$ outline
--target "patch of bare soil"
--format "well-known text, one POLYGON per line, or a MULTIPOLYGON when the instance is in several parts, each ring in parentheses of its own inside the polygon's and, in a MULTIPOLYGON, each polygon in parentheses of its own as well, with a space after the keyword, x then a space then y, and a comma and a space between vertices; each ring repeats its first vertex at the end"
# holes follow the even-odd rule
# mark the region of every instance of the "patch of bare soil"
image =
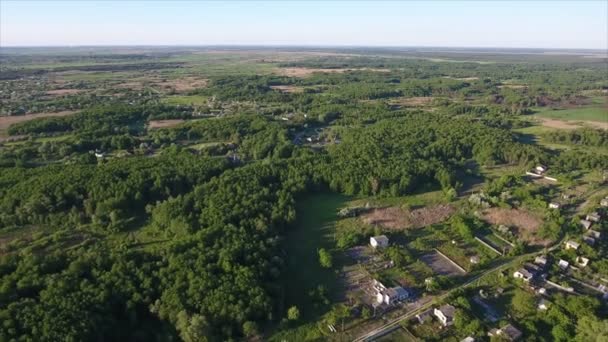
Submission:
POLYGON ((545 246, 549 245, 550 241, 545 239, 541 239, 538 235, 538 231, 542 223, 540 218, 525 210, 521 209, 492 208, 482 211, 482 219, 493 225, 504 225, 516 229, 515 234, 531 245, 540 245, 545 246))
POLYGON ((209 80, 207 79, 203 79, 195 77, 186 77, 172 80, 166 80, 162 82, 155 83, 155 85, 160 86, 164 88, 173 88, 176 92, 180 93, 190 91, 197 89, 207 87, 209 80))
POLYGON ((186 121, 182 119, 169 119, 167 120, 152 120, 148 122, 148 128, 151 129, 157 129, 161 128, 174 127, 186 121))
POLYGON ((396 207, 375 208, 362 216, 362 220, 368 224, 377 224, 387 228, 396 229, 419 228, 444 221, 451 216, 455 209, 450 205, 442 204, 438 205, 411 210, 406 210, 396 207))
POLYGON ((433 101, 434 97, 411 97, 407 98, 403 97, 399 97, 401 98, 396 98, 391 101, 392 104, 404 106, 424 106, 429 104, 433 101))
POLYGON ((304 90, 304 88, 302 87, 286 85, 277 85, 275 86, 270 86, 270 88, 286 93, 302 93, 304 90))
POLYGON ((458 80, 465 81, 470 81, 479 80, 479 77, 458 77, 444 76, 443 78, 458 80))
POLYGON ((76 94, 81 93, 85 91, 84 89, 53 89, 55 90, 50 90, 46 92, 47 95, 56 96, 60 96, 76 94))
POLYGON ((31 114, 10 116, 0 116, 0 136, 6 136, 6 130, 13 124, 21 122, 28 121, 39 118, 46 117, 57 117, 71 115, 77 112, 75 111, 63 111, 61 112, 47 112, 31 114))
POLYGON ((280 75, 292 77, 308 77, 315 73, 343 73, 349 71, 363 71, 386 72, 390 72, 390 69, 370 68, 355 68, 357 69, 349 68, 343 68, 329 69, 315 68, 293 67, 287 67, 278 69, 280 75))

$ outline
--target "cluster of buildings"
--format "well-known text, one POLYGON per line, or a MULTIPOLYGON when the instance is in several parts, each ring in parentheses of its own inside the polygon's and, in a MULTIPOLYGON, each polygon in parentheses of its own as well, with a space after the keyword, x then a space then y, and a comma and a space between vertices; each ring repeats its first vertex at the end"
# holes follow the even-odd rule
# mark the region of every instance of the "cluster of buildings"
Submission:
MULTIPOLYGON (((403 301, 409 298, 410 294, 407 290, 400 286, 391 287, 387 287, 375 278, 372 282, 372 286, 377 304, 381 305, 385 305, 389 306, 403 301)), ((375 236, 370 238, 370 245, 375 249, 380 249, 385 248, 389 246, 389 240, 387 236, 383 235, 375 236)))

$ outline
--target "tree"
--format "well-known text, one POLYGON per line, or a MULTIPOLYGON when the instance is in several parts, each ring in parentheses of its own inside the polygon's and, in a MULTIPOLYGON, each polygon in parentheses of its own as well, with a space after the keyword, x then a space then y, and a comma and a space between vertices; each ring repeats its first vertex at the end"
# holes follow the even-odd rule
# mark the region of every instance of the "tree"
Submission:
POLYGON ((576 330, 576 334, 575 339, 579 342, 608 342, 608 320, 600 320, 597 318, 590 316, 585 316, 578 320, 576 330))
POLYGON ((243 332, 245 336, 250 337, 254 336, 258 334, 258 327, 256 323, 251 321, 246 321, 243 325, 243 332))
POLYGON ((333 259, 331 255, 326 249, 322 248, 318 250, 318 252, 320 265, 324 268, 331 268, 333 265, 333 259))
POLYGON ((289 308, 287 312, 287 316, 288 320, 295 321, 299 319, 300 317, 300 313, 299 309, 295 306, 293 306, 289 308))
POLYGON ((517 289, 515 292, 511 302, 511 308, 515 311, 517 316, 522 317, 535 313, 536 311, 535 299, 534 296, 523 290, 517 289))

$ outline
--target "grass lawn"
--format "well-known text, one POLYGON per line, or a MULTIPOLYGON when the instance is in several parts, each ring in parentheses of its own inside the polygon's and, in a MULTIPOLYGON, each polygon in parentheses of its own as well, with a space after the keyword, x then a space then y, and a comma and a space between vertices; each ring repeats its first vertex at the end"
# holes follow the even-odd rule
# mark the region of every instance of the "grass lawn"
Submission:
POLYGON ((183 96, 170 96, 166 98, 163 99, 163 102, 174 105, 201 105, 205 104, 207 99, 205 96, 195 95, 185 95, 183 96))
MULTIPOLYGON (((338 194, 325 193, 299 198, 297 206, 297 219, 295 223, 287 234, 284 245, 288 254, 284 273, 285 309, 295 305, 300 311, 300 327, 293 324, 271 337, 272 340, 282 340, 293 341, 302 340, 315 333, 309 330, 316 329, 315 321, 330 308, 324 305, 315 306, 308 293, 319 285, 323 285, 328 291, 330 299, 338 288, 338 277, 333 270, 322 268, 319 263, 317 250, 321 248, 332 249, 336 246, 333 239, 337 210, 345 205, 348 198, 338 194)), ((337 258, 334 256, 334 265, 337 258)))
POLYGON ((569 120, 580 120, 593 121, 608 122, 608 109, 596 105, 592 105, 579 108, 571 109, 564 109, 554 110, 550 108, 543 108, 537 111, 535 115, 552 118, 558 119, 569 120))

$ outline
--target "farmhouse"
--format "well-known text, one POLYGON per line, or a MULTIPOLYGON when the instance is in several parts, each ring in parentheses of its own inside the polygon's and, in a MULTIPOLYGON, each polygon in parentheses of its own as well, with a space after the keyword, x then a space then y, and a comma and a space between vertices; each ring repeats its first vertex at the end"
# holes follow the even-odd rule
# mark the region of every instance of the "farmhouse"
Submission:
POLYGON ((570 240, 566 242, 565 247, 566 250, 573 249, 577 250, 580 246, 580 244, 572 240, 570 240))
POLYGON ((584 219, 583 219, 581 220, 580 221, 581 225, 586 229, 588 229, 592 226, 592 222, 588 220, 584 219))
POLYGON ((433 314, 433 309, 431 308, 427 310, 426 310, 415 316, 418 320, 420 324, 422 324, 431 319, 433 314))
POLYGON ((384 235, 379 235, 381 236, 375 236, 370 238, 370 245, 374 248, 384 248, 388 246, 389 242, 389 241, 388 237, 384 235))
POLYGON ((583 241, 589 245, 592 246, 594 246, 596 241, 593 237, 586 235, 587 236, 583 236, 583 241))
POLYGON ((447 304, 435 309, 434 310, 434 314, 440 321, 444 326, 449 326, 453 324, 454 323, 455 307, 449 304, 447 304))
POLYGON ((601 232, 591 229, 589 230, 588 230, 586 235, 590 236, 596 239, 600 239, 601 237, 601 232))
POLYGON ((598 212, 594 212, 587 215, 586 216, 586 220, 596 222, 600 222, 601 217, 600 216, 598 212))
POLYGON ((533 274, 526 269, 522 267, 513 273, 513 277, 515 278, 522 279, 527 282, 529 282, 534 276, 533 274))
POLYGON ((409 292, 403 288, 399 286, 390 288, 382 292, 378 292, 376 296, 377 302, 389 305, 405 300, 409 297, 409 292))
POLYGON ((509 341, 516 341, 522 337, 522 332, 510 324, 507 325, 499 329, 493 329, 488 332, 488 336, 499 336, 509 341))
POLYGON ((543 267, 545 267, 547 264, 547 257, 543 255, 544 256, 537 256, 534 261, 534 263, 543 267))
POLYGON ((549 208, 552 209, 559 209, 561 205, 559 203, 555 202, 551 202, 550 204, 549 202, 549 208))

